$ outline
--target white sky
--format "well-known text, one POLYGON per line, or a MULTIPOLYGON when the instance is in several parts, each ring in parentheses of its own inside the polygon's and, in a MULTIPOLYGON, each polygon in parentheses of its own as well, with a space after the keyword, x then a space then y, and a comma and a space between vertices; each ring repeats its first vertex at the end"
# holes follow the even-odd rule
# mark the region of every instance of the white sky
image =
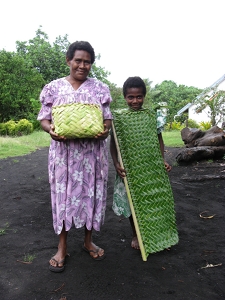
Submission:
POLYGON ((37 1, 25 0, 2 1, 1 6, 0 29, 1 27, 0 50, 15 51, 15 41, 27 41, 33 38, 37 29, 42 25, 42 30, 48 35, 51 42, 58 36, 68 34, 69 41, 84 40, 89 41, 95 49, 96 54, 101 54, 101 61, 97 63, 112 73, 108 79, 120 87, 129 76, 139 76, 153 81, 152 86, 165 80, 172 80, 179 84, 201 88, 208 87, 225 74, 225 25, 224 21, 225 1, 221 0, 91 0, 82 1, 74 0, 41 0, 37 1))

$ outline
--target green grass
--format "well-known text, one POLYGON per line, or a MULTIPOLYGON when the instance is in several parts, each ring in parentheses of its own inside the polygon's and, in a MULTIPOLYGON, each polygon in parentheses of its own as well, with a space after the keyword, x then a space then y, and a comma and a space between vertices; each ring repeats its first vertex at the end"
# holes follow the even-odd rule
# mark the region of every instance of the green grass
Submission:
MULTIPOLYGON (((16 137, 0 137, 0 159, 17 156, 21 156, 37 150, 43 147, 48 147, 50 143, 50 135, 43 131, 36 131, 31 134, 26 136, 16 137)), ((184 145, 183 140, 182 142, 180 131, 166 131, 162 133, 165 146, 170 147, 183 147, 184 145)), ((17 163, 16 159, 14 162, 17 163)))
POLYGON ((165 146, 170 147, 182 147, 184 146, 184 142, 182 140, 180 131, 176 130, 172 131, 164 131, 162 134, 165 146))
POLYGON ((8 157, 21 156, 27 154, 36 150, 43 147, 49 146, 50 142, 50 135, 43 131, 36 131, 29 135, 18 137, 0 137, 0 159, 6 158, 8 157))

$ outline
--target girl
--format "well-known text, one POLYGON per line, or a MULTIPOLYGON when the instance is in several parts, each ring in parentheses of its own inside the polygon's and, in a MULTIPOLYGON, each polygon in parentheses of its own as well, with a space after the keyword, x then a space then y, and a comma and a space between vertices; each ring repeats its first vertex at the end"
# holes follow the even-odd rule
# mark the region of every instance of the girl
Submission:
MULTIPOLYGON (((113 204, 112 208, 116 215, 123 215, 127 218, 129 217, 130 222, 133 234, 131 245, 134 249, 139 249, 139 245, 135 228, 129 204, 123 179, 126 175, 126 170, 122 168, 118 159, 118 155, 116 146, 113 134, 112 133, 110 144, 110 150, 112 158, 115 168, 117 172, 114 188, 113 204)), ((128 106, 134 110, 138 110, 142 109, 142 107, 146 93, 146 86, 143 80, 139 77, 130 77, 124 82, 123 89, 123 94, 128 106)), ((163 126, 165 122, 163 117, 158 111, 157 116, 157 127, 158 139, 162 156, 164 159, 164 145, 162 135, 163 126)), ((171 171, 171 166, 166 162, 164 162, 167 172, 171 171)))

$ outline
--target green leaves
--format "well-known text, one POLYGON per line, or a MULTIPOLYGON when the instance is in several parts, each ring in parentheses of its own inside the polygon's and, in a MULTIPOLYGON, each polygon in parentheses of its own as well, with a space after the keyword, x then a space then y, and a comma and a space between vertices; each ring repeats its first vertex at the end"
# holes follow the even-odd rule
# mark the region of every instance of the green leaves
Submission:
POLYGON ((30 98, 34 97, 38 98, 41 88, 44 83, 44 81, 40 73, 36 69, 32 68, 22 56, 16 53, 12 52, 7 52, 3 49, 0 53, 0 122, 5 122, 11 119, 18 120, 26 117, 28 112, 32 111, 30 103, 30 98))

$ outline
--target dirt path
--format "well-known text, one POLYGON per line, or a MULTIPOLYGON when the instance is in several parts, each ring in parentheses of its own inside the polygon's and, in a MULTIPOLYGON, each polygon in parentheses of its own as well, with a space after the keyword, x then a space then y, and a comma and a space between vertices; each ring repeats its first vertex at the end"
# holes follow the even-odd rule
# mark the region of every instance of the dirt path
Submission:
POLYGON ((26 156, 0 160, 0 199, 1 203, 0 218, 0 242, 1 246, 0 265, 0 300, 35 300, 54 299, 73 300, 102 299, 106 300, 141 299, 165 300, 170 299, 225 299, 225 236, 224 232, 225 224, 225 188, 224 179, 217 179, 218 175, 225 174, 225 161, 195 163, 187 166, 177 166, 174 159, 178 150, 174 148, 167 148, 166 157, 173 165, 173 169, 169 175, 174 194, 176 215, 180 242, 169 250, 149 255, 147 262, 143 262, 139 251, 133 250, 130 246, 131 232, 128 220, 122 220, 113 213, 111 207, 114 176, 115 172, 110 160, 108 195, 108 203, 105 223, 100 234, 94 234, 94 241, 106 250, 107 256, 104 261, 93 261, 82 249, 83 229, 77 230, 73 229, 69 232, 68 245, 70 257, 67 261, 66 270, 60 274, 51 273, 48 269, 48 259, 55 253, 58 239, 53 231, 52 224, 47 168, 47 159, 48 149, 44 148, 26 156), (29 263, 24 263, 25 258, 33 261, 29 263), (210 175, 209 179, 202 175, 210 175), (208 216, 213 218, 203 218, 208 216))

